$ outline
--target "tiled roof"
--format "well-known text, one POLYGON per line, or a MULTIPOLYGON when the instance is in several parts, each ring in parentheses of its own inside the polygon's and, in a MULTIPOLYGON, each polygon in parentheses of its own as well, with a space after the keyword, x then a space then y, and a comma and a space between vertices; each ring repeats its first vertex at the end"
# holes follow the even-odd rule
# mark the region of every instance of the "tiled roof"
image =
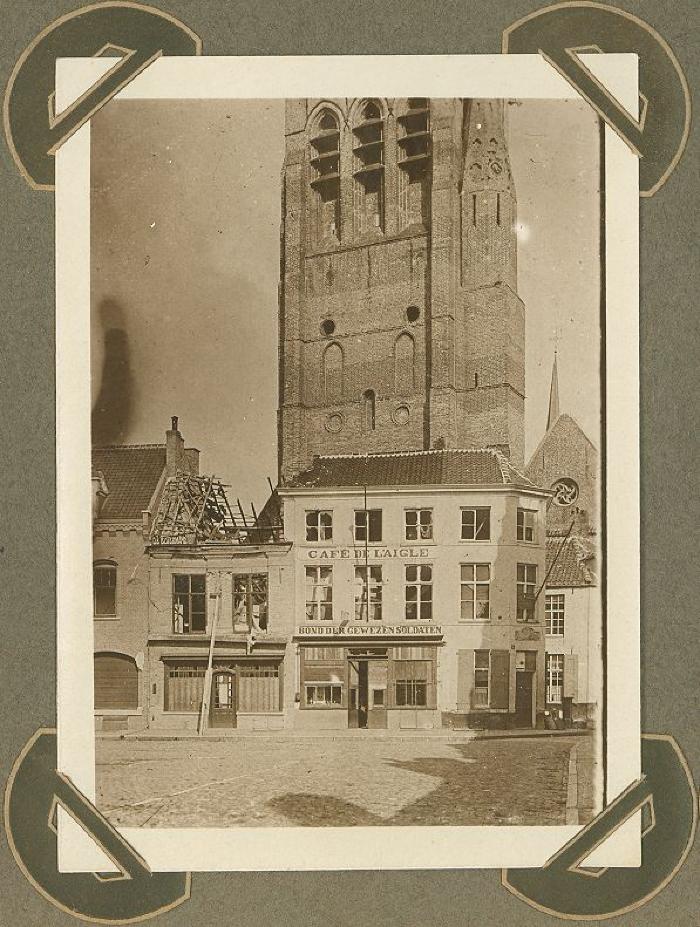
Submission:
POLYGON ((503 485, 512 484, 528 487, 534 486, 524 475, 511 466, 506 457, 496 449, 449 449, 358 455, 316 456, 311 468, 299 474, 287 483, 288 487, 413 486, 422 485, 503 485))
POLYGON ((142 511, 147 509, 165 467, 166 455, 165 445, 124 445, 96 448, 92 449, 92 464, 93 472, 102 472, 107 485, 108 493, 98 515, 102 519, 140 519, 142 511))
POLYGON ((559 537, 548 537, 546 544, 546 555, 547 587, 560 588, 596 585, 597 579, 595 572, 595 544, 591 539, 573 536, 566 539, 559 537))

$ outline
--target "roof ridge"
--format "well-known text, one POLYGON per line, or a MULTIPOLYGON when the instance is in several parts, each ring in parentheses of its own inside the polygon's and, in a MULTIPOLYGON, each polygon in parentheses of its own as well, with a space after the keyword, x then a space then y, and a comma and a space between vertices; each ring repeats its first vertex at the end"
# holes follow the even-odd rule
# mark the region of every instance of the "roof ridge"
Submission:
POLYGON ((120 450, 143 449, 166 449, 165 443, 159 444, 153 443, 151 444, 132 444, 128 445, 122 444, 92 446, 91 451, 107 450, 120 450))
POLYGON ((485 447, 473 448, 445 448, 423 449, 400 451, 396 451, 374 452, 365 454, 361 453, 333 454, 314 455, 319 460, 353 459, 358 460, 368 458, 381 458, 437 455, 443 455, 453 453, 488 453, 496 456, 500 453, 495 448, 485 447))

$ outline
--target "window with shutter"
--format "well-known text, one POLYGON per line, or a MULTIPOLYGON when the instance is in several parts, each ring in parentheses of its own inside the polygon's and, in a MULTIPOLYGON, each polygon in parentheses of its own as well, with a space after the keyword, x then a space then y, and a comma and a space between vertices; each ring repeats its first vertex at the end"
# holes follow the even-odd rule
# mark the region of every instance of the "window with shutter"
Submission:
POLYGON ((509 651, 491 650, 491 678, 490 707, 496 709, 508 709, 509 705, 509 670, 510 658, 509 651))

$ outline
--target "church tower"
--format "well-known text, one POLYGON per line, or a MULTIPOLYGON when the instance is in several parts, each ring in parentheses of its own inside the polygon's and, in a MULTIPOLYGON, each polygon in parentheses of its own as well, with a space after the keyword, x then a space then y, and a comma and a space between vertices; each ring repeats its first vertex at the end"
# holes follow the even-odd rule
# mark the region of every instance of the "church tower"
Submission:
POLYGON ((287 100, 283 170, 279 342, 279 475, 284 480, 308 466, 315 454, 352 453, 496 446, 521 467, 523 452, 524 383, 524 306, 517 296, 516 237, 516 197, 508 158, 502 101, 402 99, 287 100))

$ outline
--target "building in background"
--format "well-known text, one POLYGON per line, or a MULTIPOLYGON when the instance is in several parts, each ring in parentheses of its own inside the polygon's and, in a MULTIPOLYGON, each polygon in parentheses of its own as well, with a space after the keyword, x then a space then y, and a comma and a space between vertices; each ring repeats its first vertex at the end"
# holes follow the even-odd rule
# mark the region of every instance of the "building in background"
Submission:
POLYGON ((587 724, 595 721, 602 698, 602 599, 597 567, 599 543, 599 456, 595 447, 575 421, 567 413, 560 413, 557 359, 555 354, 550 391, 549 411, 546 432, 531 458, 525 471, 530 480, 552 491, 552 499, 547 511, 546 654, 546 710, 567 724, 587 724))

